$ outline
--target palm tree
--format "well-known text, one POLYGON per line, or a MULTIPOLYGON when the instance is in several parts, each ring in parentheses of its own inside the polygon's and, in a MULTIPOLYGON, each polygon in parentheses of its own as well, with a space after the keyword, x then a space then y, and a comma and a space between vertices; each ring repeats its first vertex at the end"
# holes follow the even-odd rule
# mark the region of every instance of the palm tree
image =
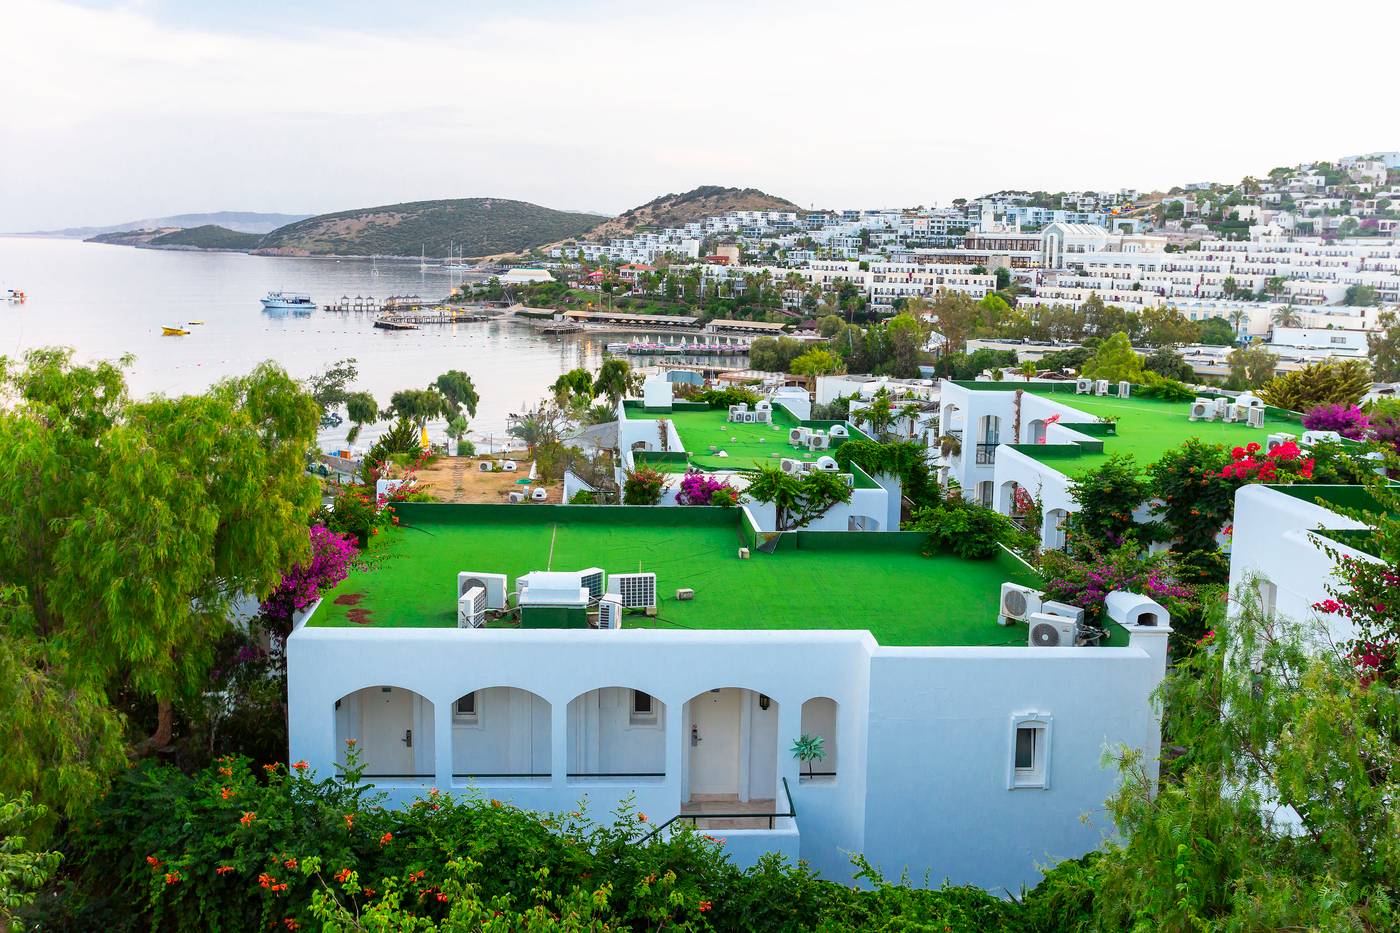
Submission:
POLYGON ((380 415, 376 400, 368 392, 356 392, 349 395, 346 400, 347 414, 352 426, 347 436, 347 443, 353 444, 357 438, 363 425, 373 423, 379 420, 380 415))
POLYGON ((1230 311, 1227 316, 1234 329, 1237 341, 1239 338, 1242 324, 1247 317, 1247 312, 1243 309, 1237 308, 1230 311))
POLYGON ((1302 320, 1300 312, 1290 304, 1279 308, 1275 310, 1272 316, 1272 323, 1277 327, 1296 327, 1301 326, 1302 320))

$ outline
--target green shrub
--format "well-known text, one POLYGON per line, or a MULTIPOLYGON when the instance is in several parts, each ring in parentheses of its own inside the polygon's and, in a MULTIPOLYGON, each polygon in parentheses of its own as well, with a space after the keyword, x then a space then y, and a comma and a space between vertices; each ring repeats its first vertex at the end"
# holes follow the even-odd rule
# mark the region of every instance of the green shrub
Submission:
POLYGON ((643 466, 625 473, 622 502, 626 505, 658 505, 666 485, 666 479, 663 473, 649 467, 643 466))
POLYGON ((595 491, 579 489, 571 497, 569 501, 569 505, 592 505, 597 504, 597 497, 595 491))
POLYGON ((986 559, 995 555, 1000 544, 1013 542, 1018 531, 1008 518, 987 507, 965 499, 958 492, 952 492, 937 504, 916 510, 905 529, 926 532, 929 536, 928 548, 930 552, 950 552, 963 559, 986 559))
POLYGON ((759 394, 751 390, 739 387, 728 387, 723 389, 711 389, 700 392, 694 397, 698 400, 707 403, 713 408, 726 409, 731 405, 746 404, 752 406, 762 399, 759 394))

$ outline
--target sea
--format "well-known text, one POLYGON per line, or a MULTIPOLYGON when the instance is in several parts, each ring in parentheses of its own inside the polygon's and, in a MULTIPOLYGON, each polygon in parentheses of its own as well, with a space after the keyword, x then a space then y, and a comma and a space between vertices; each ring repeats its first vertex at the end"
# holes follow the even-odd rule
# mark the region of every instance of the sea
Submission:
MULTIPOLYGON (((427 386, 441 373, 454 368, 471 374, 481 400, 469 435, 480 447, 501 447, 509 414, 525 410, 547 395, 547 387, 562 371, 600 365, 608 337, 596 334, 543 335, 523 323, 503 321, 424 325, 417 331, 389 331, 372 328, 372 314, 317 311, 307 316, 276 316, 263 312, 258 300, 274 289, 309 293, 319 306, 355 296, 415 295, 439 300, 463 282, 463 271, 435 265, 420 271, 419 262, 253 256, 239 253, 154 250, 49 238, 0 237, 0 294, 11 288, 26 292, 25 304, 0 302, 0 356, 15 357, 34 347, 69 346, 84 361, 134 356, 126 375, 133 395, 197 393, 223 378, 243 374, 265 360, 276 361, 295 377, 305 378, 344 358, 354 358, 360 374, 352 387, 371 392, 384 407, 395 390, 427 386), (163 325, 186 327, 189 336, 162 336, 163 325)), ((326 450, 342 447, 349 424, 321 431, 320 444, 326 450)), ((358 443, 363 446, 387 426, 366 426, 358 443)), ((443 439, 444 424, 429 425, 434 440, 443 439)))

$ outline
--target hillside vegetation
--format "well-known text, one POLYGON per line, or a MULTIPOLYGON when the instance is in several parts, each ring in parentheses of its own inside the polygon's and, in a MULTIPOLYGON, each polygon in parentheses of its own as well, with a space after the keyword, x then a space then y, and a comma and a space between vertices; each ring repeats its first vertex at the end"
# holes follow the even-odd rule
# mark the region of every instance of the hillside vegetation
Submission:
POLYGON ((602 219, 598 215, 558 211, 521 201, 487 198, 411 202, 318 215, 277 229, 265 236, 256 251, 261 254, 284 255, 372 255, 417 256, 422 249, 430 256, 446 256, 459 249, 463 255, 475 257, 520 251, 581 234, 595 226, 602 219))
POLYGON ((212 224, 185 229, 163 234, 152 239, 146 245, 159 248, 180 248, 247 251, 256 248, 264 238, 261 234, 239 232, 212 224))
POLYGON ((783 198, 768 194, 757 189, 714 186, 702 186, 680 194, 667 194, 625 212, 617 217, 605 221, 589 231, 590 238, 599 239, 615 236, 626 236, 640 228, 647 227, 661 228, 682 226, 686 223, 735 210, 801 211, 800 206, 783 198))

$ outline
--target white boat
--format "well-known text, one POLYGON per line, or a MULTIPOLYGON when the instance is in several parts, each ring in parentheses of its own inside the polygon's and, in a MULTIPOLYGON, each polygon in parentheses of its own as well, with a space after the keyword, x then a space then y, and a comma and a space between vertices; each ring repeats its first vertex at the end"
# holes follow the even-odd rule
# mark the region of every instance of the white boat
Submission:
POLYGON ((260 301, 264 310, 272 312, 279 311, 289 311, 308 314, 315 310, 316 306, 310 295, 290 292, 273 291, 260 301))

